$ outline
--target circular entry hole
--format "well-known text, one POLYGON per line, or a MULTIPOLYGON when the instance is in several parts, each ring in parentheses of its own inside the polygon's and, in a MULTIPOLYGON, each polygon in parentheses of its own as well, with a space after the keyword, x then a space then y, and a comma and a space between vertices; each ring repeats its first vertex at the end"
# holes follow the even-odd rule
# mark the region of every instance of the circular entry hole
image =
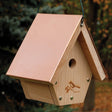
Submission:
POLYGON ((76 65, 76 60, 72 58, 73 59, 70 59, 69 63, 69 67, 72 68, 76 65))

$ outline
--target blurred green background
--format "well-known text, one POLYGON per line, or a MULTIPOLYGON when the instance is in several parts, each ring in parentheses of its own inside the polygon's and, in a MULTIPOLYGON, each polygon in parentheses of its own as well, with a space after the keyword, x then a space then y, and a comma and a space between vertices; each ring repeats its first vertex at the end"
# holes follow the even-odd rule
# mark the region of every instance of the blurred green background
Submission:
MULTIPOLYGON (((25 97, 21 86, 19 81, 11 78, 5 75, 8 68, 17 51, 23 40, 31 24, 37 13, 43 13, 74 14, 82 14, 82 8, 81 10, 80 0, 0 0, 0 112, 70 112, 77 111, 80 109, 78 108, 71 108, 70 106, 60 107, 39 102, 25 99, 25 97)), ((92 34, 93 38, 98 50, 104 65, 109 75, 108 76, 109 80, 111 80, 112 78, 112 67, 111 69, 112 61, 112 25, 112 1, 110 0, 83 0, 84 9, 85 13, 85 20, 87 23, 89 27, 89 29, 92 34)))

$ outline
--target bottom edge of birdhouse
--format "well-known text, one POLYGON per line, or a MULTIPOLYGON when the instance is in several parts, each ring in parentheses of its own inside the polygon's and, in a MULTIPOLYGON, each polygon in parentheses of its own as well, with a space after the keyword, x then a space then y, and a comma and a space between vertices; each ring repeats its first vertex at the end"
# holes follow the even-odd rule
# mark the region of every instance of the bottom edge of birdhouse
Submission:
POLYGON ((54 104, 58 106, 69 105, 74 104, 78 104, 83 103, 84 100, 84 98, 82 102, 82 100, 77 101, 79 100, 71 100, 71 102, 67 102, 67 98, 65 103, 65 100, 63 103, 63 100, 61 100, 55 96, 55 92, 53 91, 53 87, 51 85, 39 83, 23 80, 21 80, 21 83, 25 96, 27 99, 39 101, 51 104, 54 104))

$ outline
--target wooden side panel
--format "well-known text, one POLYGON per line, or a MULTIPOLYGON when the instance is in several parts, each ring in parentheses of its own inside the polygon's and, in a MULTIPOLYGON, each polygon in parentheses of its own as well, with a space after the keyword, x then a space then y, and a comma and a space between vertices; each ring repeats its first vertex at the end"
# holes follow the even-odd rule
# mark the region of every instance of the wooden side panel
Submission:
POLYGON ((88 87, 90 83, 92 75, 89 64, 88 63, 84 54, 78 41, 77 40, 75 44, 69 53, 69 55, 64 55, 64 59, 63 57, 62 59, 59 66, 58 66, 57 70, 55 74, 56 78, 53 78, 54 88, 59 105, 65 105, 77 103, 82 103, 84 101, 88 87))
POLYGON ((87 30, 86 25, 85 27, 85 23, 84 26, 82 28, 82 34, 80 34, 80 36, 79 40, 81 45, 84 52, 84 54, 85 54, 90 66, 93 74, 93 77, 96 79, 101 80, 105 79, 105 73, 103 69, 102 65, 100 61, 96 51, 92 41, 88 31, 87 30))
POLYGON ((50 90, 49 85, 37 83, 28 81, 21 80, 21 84, 23 88, 26 98, 34 100, 36 100, 49 103, 54 104, 52 96, 50 90))
POLYGON ((53 86, 49 85, 50 91, 55 105, 59 105, 59 101, 56 95, 56 93, 53 86))

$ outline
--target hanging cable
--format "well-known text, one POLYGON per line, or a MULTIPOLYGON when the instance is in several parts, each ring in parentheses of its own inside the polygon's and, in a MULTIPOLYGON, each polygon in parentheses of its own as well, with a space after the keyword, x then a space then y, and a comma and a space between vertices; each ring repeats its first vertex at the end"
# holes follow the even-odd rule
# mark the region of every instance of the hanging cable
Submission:
POLYGON ((82 10, 82 15, 81 24, 81 28, 83 26, 84 18, 84 10, 82 0, 80 0, 80 2, 82 10))
POLYGON ((39 13, 40 5, 40 0, 38 0, 37 4, 38 2, 37 13, 39 13))

